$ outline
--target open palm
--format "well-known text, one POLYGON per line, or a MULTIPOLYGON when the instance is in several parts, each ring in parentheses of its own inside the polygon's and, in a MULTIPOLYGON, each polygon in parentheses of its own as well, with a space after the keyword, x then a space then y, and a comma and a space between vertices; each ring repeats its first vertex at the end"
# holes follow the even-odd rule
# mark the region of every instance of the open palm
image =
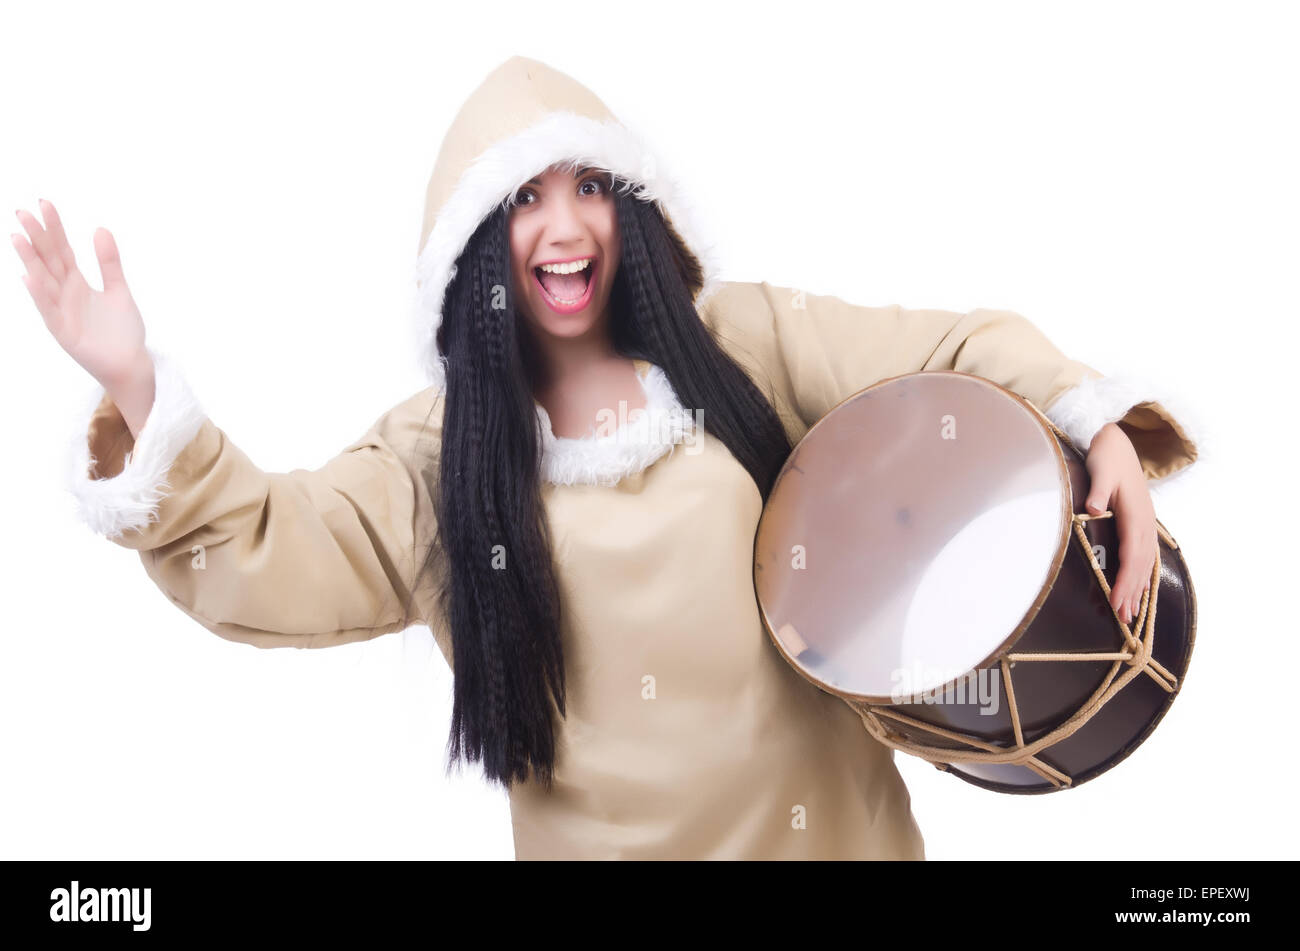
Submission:
POLYGON ((21 210, 15 213, 31 241, 14 233, 11 239, 28 272, 22 277, 48 329, 63 349, 104 386, 111 387, 136 364, 144 347, 145 329, 142 317, 126 284, 118 250, 112 234, 102 227, 95 232, 94 243, 103 281, 103 291, 92 289, 80 272, 60 219, 52 204, 42 199, 40 203, 45 225, 33 215, 21 210))

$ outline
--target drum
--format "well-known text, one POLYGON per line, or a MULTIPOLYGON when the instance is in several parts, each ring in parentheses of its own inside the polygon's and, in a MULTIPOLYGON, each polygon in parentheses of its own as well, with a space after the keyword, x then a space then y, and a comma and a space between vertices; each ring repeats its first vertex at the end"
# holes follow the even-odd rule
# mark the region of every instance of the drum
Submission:
POLYGON ((1031 401, 981 377, 954 371, 927 371, 886 379, 847 398, 813 426, 789 456, 764 507, 755 542, 754 584, 767 632, 784 658, 808 681, 850 704, 880 743, 920 757, 974 785, 1006 793, 1040 793, 1072 788, 1107 771, 1134 751, 1161 721, 1183 682, 1194 642, 1197 607, 1181 549, 1162 524, 1150 587, 1132 624, 1124 624, 1108 602, 1118 568, 1118 535, 1112 512, 1092 517, 1084 506, 1090 484, 1083 454, 1031 401))

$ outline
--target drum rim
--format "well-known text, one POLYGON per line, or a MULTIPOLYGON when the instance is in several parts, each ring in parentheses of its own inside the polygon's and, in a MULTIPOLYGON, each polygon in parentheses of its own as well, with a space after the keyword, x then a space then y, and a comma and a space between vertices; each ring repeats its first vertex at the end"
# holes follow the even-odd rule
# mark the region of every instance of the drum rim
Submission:
MULTIPOLYGON (((1036 618, 1054 587, 1071 541, 1073 518, 1073 487, 1057 433, 1044 412, 1022 395, 996 382, 977 375, 955 370, 922 370, 898 374, 880 380, 851 394, 831 407, 816 423, 807 430, 786 459, 773 482, 768 501, 790 468, 799 446, 839 408, 873 390, 911 377, 941 375, 965 378, 999 391, 1030 411, 1030 416, 1048 440, 1063 490, 1058 531, 1058 543, 1047 574, 1039 592, 1014 630, 989 654, 967 671, 940 685, 913 693, 903 698, 856 693, 834 688, 812 676, 791 656, 775 633, 765 605, 758 593, 758 559, 759 541, 769 506, 764 504, 755 533, 751 572, 761 621, 771 641, 788 664, 806 680, 831 695, 856 702, 883 706, 904 705, 927 693, 944 693, 973 671, 992 665, 1022 637, 1036 618)), ((1061 435, 1077 454, 1077 449, 1065 434, 1061 435)))

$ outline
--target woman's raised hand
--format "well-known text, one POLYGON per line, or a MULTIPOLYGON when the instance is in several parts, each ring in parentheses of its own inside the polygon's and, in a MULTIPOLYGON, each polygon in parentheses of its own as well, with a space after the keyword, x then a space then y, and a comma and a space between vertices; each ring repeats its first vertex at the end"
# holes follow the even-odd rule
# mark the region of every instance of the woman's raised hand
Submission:
POLYGON ((22 278, 50 332, 63 349, 104 387, 117 403, 133 433, 138 434, 153 400, 153 365, 145 346, 145 327, 139 311, 126 284, 116 243, 109 231, 100 227, 93 236, 103 282, 102 292, 91 288, 79 269, 58 214, 51 202, 40 200, 44 224, 35 216, 22 210, 15 212, 30 241, 15 233, 11 239, 28 272, 22 278))

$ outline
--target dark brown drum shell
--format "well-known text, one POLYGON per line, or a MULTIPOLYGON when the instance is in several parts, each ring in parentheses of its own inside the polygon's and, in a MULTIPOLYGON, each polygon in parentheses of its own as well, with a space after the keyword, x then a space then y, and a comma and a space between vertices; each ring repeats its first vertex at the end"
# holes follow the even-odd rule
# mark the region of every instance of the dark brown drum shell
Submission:
MULTIPOLYGON (((1167 692, 1149 676, 1138 676, 1116 693, 1079 730, 1040 753, 1038 758, 1070 777, 1074 787, 1115 766, 1146 740, 1165 714, 1179 691, 1167 692)), ((1013 649, 1018 652, 1119 651, 1124 644, 1107 602, 1079 545, 1071 545, 1057 582, 1040 611, 1013 649)), ((1111 661, 1013 663, 1009 665, 1025 743, 1032 742, 1063 723, 1093 695, 1111 668, 1111 661)), ((1196 607, 1193 588, 1181 551, 1161 538, 1160 586, 1153 656, 1183 684, 1194 644, 1196 607)), ((913 704, 888 705, 906 716, 1011 748, 1015 738, 1005 702, 994 716, 981 715, 975 703, 913 704)), ((1061 788, 1023 765, 962 762, 948 765, 948 771, 976 785, 1002 792, 1025 793, 1051 792, 1061 788)), ((1088 521, 1085 531, 1091 543, 1117 553, 1118 541, 1113 519, 1088 521)), ((935 734, 894 721, 889 724, 904 739, 932 746, 962 746, 935 734)), ((1002 697, 1007 695, 999 664, 983 665, 997 681, 1002 697)), ((1111 560, 1103 571, 1109 584, 1114 585, 1116 570, 1111 560)))

